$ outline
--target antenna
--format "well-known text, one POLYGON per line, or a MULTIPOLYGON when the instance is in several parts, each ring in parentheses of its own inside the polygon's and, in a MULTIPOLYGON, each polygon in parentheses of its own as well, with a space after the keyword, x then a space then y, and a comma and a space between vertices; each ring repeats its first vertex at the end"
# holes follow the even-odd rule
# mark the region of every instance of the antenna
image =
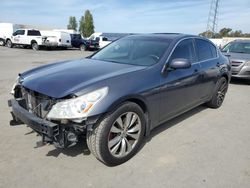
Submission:
POLYGON ((221 0, 211 0, 211 3, 209 13, 207 24, 206 35, 208 37, 213 37, 217 30, 218 22, 218 17, 219 1, 221 0), (209 36, 209 33, 212 32, 212 36, 209 36))

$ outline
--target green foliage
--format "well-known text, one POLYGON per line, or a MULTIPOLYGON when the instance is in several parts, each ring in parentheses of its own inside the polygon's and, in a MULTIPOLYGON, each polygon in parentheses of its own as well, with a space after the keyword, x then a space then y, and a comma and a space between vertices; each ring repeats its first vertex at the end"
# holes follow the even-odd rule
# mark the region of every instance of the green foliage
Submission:
POLYGON ((84 37, 88 37, 92 34, 94 33, 94 24, 93 17, 90 11, 88 10, 86 10, 84 14, 85 15, 81 17, 79 25, 79 31, 84 37))
POLYGON ((74 16, 70 16, 69 19, 69 24, 67 26, 68 29, 72 29, 76 31, 77 31, 77 28, 78 26, 76 18, 74 16))
POLYGON ((218 33, 214 33, 210 31, 206 31, 199 34, 201 36, 203 36, 209 38, 215 38, 230 37, 250 37, 250 33, 244 33, 240 30, 233 31, 231 28, 222 28, 218 33))

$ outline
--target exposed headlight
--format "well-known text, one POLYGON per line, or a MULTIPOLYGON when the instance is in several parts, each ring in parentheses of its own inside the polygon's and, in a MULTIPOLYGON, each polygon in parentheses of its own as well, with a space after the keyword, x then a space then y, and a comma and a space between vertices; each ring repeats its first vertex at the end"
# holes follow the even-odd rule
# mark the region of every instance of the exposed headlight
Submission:
POLYGON ((92 110, 95 105, 96 104, 106 96, 108 92, 108 87, 104 87, 104 88, 99 89, 81 96, 63 101, 59 102, 52 106, 52 108, 48 114, 47 117, 49 119, 59 120, 60 119, 78 119, 82 118, 87 117, 88 113, 92 110))
POLYGON ((15 81, 12 87, 10 94, 14 95, 14 94, 15 90, 14 92, 15 87, 19 84, 20 77, 18 76, 15 81))

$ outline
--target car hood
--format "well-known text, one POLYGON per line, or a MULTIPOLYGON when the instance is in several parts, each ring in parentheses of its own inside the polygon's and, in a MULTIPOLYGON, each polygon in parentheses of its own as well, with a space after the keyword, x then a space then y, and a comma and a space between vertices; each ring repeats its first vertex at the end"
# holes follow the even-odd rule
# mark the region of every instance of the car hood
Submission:
POLYGON ((62 98, 80 91, 86 88, 87 86, 92 85, 98 82, 101 82, 110 78, 123 75, 132 72, 141 70, 147 68, 143 66, 139 66, 124 64, 115 63, 90 59, 79 59, 81 60, 68 61, 57 63, 47 65, 33 69, 24 73, 20 74, 22 84, 24 87, 42 94, 55 98, 62 98))
POLYGON ((231 60, 237 60, 246 61, 250 61, 250 54, 240 53, 236 53, 231 52, 227 53, 222 53, 225 55, 230 55, 229 58, 231 60))

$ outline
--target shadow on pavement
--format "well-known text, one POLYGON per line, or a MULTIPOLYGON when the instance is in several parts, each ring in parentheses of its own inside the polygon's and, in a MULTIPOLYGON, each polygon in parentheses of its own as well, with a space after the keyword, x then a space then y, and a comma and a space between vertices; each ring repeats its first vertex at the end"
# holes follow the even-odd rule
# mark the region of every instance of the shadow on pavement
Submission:
POLYGON ((243 79, 232 78, 230 84, 239 85, 250 85, 250 78, 249 80, 243 79))
POLYGON ((47 153, 46 156, 58 157, 61 154, 67 155, 68 156, 75 157, 81 154, 85 155, 89 155, 90 154, 90 150, 89 152, 87 145, 85 141, 85 138, 82 138, 75 146, 67 148, 62 149, 58 148, 55 148, 47 153))
POLYGON ((159 134, 164 131, 181 122, 198 113, 208 108, 204 105, 201 105, 181 115, 177 116, 177 117, 166 122, 153 129, 150 134, 146 140, 146 142, 149 142, 151 139, 159 134))
MULTIPOLYGON (((151 139, 159 134, 164 131, 168 129, 182 121, 183 121, 196 114, 208 108, 205 106, 199 106, 179 116, 160 125, 151 131, 151 133, 145 140, 139 150, 141 150, 146 143, 149 142, 150 142, 151 139)), ((61 154, 67 155, 68 156, 75 157, 82 154, 84 155, 88 155, 90 154, 90 150, 89 152, 85 139, 86 141, 86 138, 82 138, 75 146, 68 148, 60 149, 56 148, 48 152, 46 156, 50 156, 57 157, 61 154)))

